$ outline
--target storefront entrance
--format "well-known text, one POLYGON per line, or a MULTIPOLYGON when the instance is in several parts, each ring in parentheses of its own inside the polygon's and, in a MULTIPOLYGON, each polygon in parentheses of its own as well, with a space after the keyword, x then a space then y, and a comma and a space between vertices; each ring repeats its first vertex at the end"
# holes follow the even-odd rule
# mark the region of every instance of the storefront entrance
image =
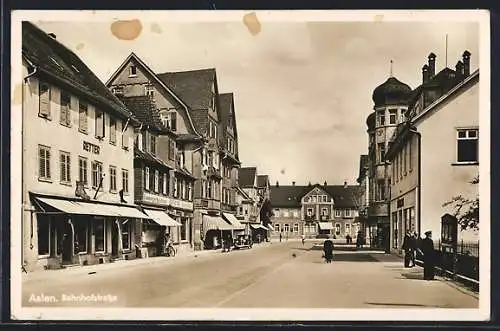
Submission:
POLYGON ((62 264, 72 264, 73 260, 74 252, 74 239, 73 229, 71 225, 67 220, 61 225, 62 229, 62 239, 60 244, 62 249, 62 264))

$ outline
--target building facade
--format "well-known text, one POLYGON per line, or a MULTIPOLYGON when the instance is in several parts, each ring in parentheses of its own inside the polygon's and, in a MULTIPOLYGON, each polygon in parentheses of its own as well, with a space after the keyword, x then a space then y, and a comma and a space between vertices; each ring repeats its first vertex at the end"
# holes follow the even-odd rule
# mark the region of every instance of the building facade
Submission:
POLYGON ((151 96, 137 96, 121 97, 121 99, 131 112, 138 118, 142 125, 136 132, 136 138, 134 142, 134 174, 135 180, 134 195, 135 203, 143 208, 144 212, 150 216, 155 222, 146 221, 142 223, 143 240, 141 249, 143 256, 152 256, 159 255, 163 236, 168 233, 179 254, 193 249, 192 240, 193 196, 192 192, 195 179, 185 164, 186 153, 181 152, 178 148, 176 142, 177 136, 168 126, 168 122, 162 120, 151 96))
MULTIPOLYGON (((400 252, 404 234, 408 230, 421 233, 431 230, 436 241, 441 237, 441 217, 447 213, 454 215, 453 207, 444 207, 443 204, 459 194, 471 198, 477 196, 477 186, 470 183, 478 174, 479 102, 478 84, 479 80, 479 71, 470 74, 470 53, 466 51, 463 55, 463 61, 458 62, 454 71, 446 67, 436 75, 433 63, 434 53, 429 56, 429 64, 423 67, 423 83, 415 90, 411 99, 407 122, 401 125, 392 138, 392 146, 387 155, 393 165, 393 181, 391 193, 391 249, 400 252), (436 152, 436 141, 439 141, 439 152, 436 152)), ((474 231, 461 231, 458 237, 465 240, 478 240, 478 233, 474 231)))
POLYGON ((375 88, 372 97, 374 104, 374 111, 368 116, 367 120, 369 140, 369 172, 368 170, 369 202, 367 213, 368 220, 372 232, 369 236, 373 238, 372 246, 383 248, 388 251, 390 247, 390 223, 389 210, 391 179, 391 166, 386 159, 386 152, 389 148, 389 142, 398 124, 404 122, 404 115, 408 108, 408 100, 412 90, 408 85, 403 83, 391 75, 384 83, 375 88))
POLYGON ((28 21, 22 23, 23 88, 23 161, 22 165, 23 205, 23 259, 22 264, 26 270, 57 268, 69 265, 83 265, 105 263, 115 259, 133 259, 136 255, 135 246, 141 242, 140 220, 150 218, 135 207, 133 198, 134 176, 134 161, 133 142, 134 130, 140 123, 73 52, 57 41, 56 36, 47 34, 28 21))
POLYGON ((276 186, 271 186, 270 190, 271 204, 274 214, 272 218, 273 236, 285 238, 304 235, 309 238, 321 237, 344 238, 348 236, 354 238, 361 229, 358 219, 359 215, 359 186, 335 185, 320 184, 303 186, 299 186, 294 184, 283 186, 276 182, 276 186))

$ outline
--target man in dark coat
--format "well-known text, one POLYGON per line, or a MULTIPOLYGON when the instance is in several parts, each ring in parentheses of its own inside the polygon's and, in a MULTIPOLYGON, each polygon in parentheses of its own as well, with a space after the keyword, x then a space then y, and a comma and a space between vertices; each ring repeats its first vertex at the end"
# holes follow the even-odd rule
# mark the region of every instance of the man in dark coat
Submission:
POLYGON ((331 263, 331 261, 333 258, 333 254, 334 246, 333 242, 329 239, 328 239, 324 241, 323 249, 325 258, 327 263, 331 263))
POLYGON ((402 249, 404 252, 404 266, 405 268, 409 268, 410 266, 410 254, 413 254, 413 252, 411 248, 410 249, 411 243, 410 245, 411 236, 409 231, 407 231, 405 235, 403 240, 402 249))
POLYGON ((433 243, 432 236, 432 232, 428 230, 425 234, 426 238, 422 240, 421 245, 421 249, 423 254, 424 262, 424 280, 434 280, 434 271, 436 260, 436 256, 433 243))

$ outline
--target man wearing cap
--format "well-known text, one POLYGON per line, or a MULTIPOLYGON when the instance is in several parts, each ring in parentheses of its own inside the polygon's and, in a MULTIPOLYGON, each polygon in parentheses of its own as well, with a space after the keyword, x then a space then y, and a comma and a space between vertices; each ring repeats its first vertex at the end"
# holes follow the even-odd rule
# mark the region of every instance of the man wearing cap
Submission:
POLYGON ((428 230, 425 234, 425 239, 423 239, 421 244, 422 246, 422 250, 424 262, 424 280, 434 280, 434 270, 436 257, 435 254, 434 246, 432 238, 432 232, 428 230))

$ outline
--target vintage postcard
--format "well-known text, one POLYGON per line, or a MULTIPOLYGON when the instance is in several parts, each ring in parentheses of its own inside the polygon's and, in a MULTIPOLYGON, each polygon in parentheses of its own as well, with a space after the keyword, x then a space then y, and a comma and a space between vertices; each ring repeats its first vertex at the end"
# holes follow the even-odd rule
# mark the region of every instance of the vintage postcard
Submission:
POLYGON ((11 208, 12 318, 19 320, 262 320, 266 321, 357 320, 403 320, 454 321, 488 320, 490 315, 490 166, 490 57, 489 12, 481 11, 16 11, 12 12, 11 208))

